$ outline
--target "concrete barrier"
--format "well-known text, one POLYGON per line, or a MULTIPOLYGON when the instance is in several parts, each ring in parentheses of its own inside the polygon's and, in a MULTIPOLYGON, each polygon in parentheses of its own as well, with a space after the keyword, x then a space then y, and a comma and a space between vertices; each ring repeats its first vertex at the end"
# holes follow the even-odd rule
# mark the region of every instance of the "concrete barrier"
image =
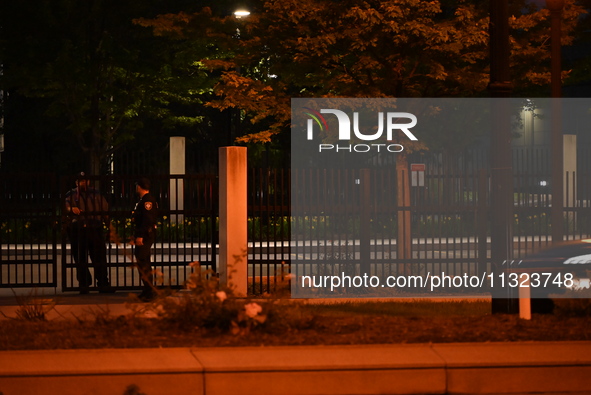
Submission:
POLYGON ((146 394, 152 395, 161 394, 202 394, 204 376, 202 367, 195 359, 189 349, 176 349, 122 349, 76 350, 20 351, 0 352, 0 392, 4 395, 53 395, 113 394, 122 395, 129 386, 136 385, 146 394))
POLYGON ((41 395, 122 394, 133 384, 145 395, 190 394, 194 395, 261 394, 512 394, 589 393, 591 372, 591 342, 529 342, 525 343, 493 343, 327 346, 137 349, 15 351, 0 352, 0 392, 4 395, 41 395))

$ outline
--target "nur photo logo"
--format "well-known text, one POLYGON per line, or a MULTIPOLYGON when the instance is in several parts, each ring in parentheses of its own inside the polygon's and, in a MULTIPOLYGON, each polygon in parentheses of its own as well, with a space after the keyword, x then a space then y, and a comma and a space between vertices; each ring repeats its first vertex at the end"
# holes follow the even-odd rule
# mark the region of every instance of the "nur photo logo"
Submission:
POLYGON ((383 138, 385 133, 385 142, 391 142, 394 137, 394 131, 401 131, 411 142, 419 139, 409 130, 417 125, 417 117, 413 114, 406 112, 377 112, 377 129, 375 129, 375 122, 368 128, 367 126, 371 121, 367 119, 360 120, 360 112, 352 112, 352 119, 346 112, 336 109, 322 109, 318 111, 308 107, 303 107, 303 113, 308 117, 306 127, 307 140, 314 140, 315 128, 320 133, 329 133, 329 123, 323 114, 328 114, 335 117, 338 124, 338 142, 350 142, 353 137, 362 141, 375 142, 371 144, 319 144, 319 152, 331 151, 336 152, 344 151, 353 152, 367 152, 371 151, 382 152, 401 152, 404 148, 401 144, 391 143, 376 143, 383 138), (363 133, 359 124, 366 126, 366 129, 374 129, 373 133, 363 133))

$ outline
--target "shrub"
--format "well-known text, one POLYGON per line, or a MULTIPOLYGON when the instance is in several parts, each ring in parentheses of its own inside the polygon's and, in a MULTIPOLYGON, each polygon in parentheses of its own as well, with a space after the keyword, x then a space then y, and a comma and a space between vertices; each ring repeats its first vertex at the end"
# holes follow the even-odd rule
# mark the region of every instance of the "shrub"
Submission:
POLYGON ((265 309, 260 304, 235 297, 231 288, 221 286, 214 272, 197 270, 185 284, 185 289, 181 291, 168 292, 158 291, 159 296, 142 310, 142 315, 160 320, 163 324, 184 330, 205 329, 223 332, 230 332, 237 335, 247 333, 264 323, 267 317, 265 309))

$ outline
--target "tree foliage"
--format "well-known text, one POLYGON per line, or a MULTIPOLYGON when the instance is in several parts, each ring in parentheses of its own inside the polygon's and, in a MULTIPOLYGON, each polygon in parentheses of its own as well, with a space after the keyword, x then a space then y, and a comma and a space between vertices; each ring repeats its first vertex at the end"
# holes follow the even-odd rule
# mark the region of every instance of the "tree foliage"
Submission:
MULTIPOLYGON (((112 152, 139 139, 152 138, 156 130, 179 130, 203 141, 214 136, 218 140, 239 137, 242 142, 263 143, 285 141, 290 121, 290 99, 296 97, 470 97, 487 95, 489 58, 488 43, 488 1, 446 0, 297 0, 249 0, 251 16, 239 20, 231 16, 231 0, 88 0, 36 0, 2 2, 0 48, 3 71, 0 80, 2 88, 18 95, 43 100, 59 122, 65 120, 70 134, 63 133, 55 141, 74 140, 93 164, 90 172, 99 173, 99 167, 112 152)), ((515 95, 546 94, 549 81, 549 13, 527 0, 511 1, 511 64, 515 95)), ((563 45, 573 42, 575 24, 584 9, 572 0, 566 0, 563 22, 563 45)), ((449 139, 428 138, 434 144, 444 146, 449 139)), ((471 135, 455 139, 468 143, 471 135)))
POLYGON ((2 51, 0 55, 4 69, 1 85, 10 92, 28 97, 44 98, 49 102, 48 113, 68 120, 68 128, 87 160, 86 165, 91 173, 98 174, 105 163, 105 158, 126 143, 134 140, 148 118, 164 120, 169 123, 193 124, 201 119, 186 112, 180 114, 174 113, 174 106, 180 107, 200 102, 199 93, 207 88, 207 78, 194 59, 203 56, 193 52, 189 59, 183 56, 191 51, 184 43, 175 43, 154 37, 151 31, 133 23, 133 19, 143 16, 153 16, 166 11, 178 11, 186 6, 188 1, 176 1, 172 6, 161 0, 142 1, 100 0, 83 1, 61 0, 37 0, 32 8, 30 2, 4 2, 2 12, 2 51))
MULTIPOLYGON (((237 20, 231 17, 217 18, 207 8, 196 14, 166 15, 143 23, 162 35, 189 36, 207 34, 217 48, 225 48, 226 57, 212 56, 202 61, 219 79, 215 89, 218 96, 208 104, 219 109, 240 108, 252 122, 261 125, 259 129, 243 137, 242 141, 267 142, 282 130, 287 130, 290 120, 290 97, 462 97, 486 96, 489 76, 488 24, 488 1, 360 0, 329 1, 325 0, 262 0, 249 18, 237 20), (207 28, 192 22, 205 16, 214 20, 207 28)), ((522 94, 536 86, 549 84, 549 12, 524 1, 512 2, 511 31, 511 55, 512 77, 517 93, 522 94)), ((572 0, 566 0, 563 27, 563 45, 571 44, 577 17, 584 11, 572 0)))

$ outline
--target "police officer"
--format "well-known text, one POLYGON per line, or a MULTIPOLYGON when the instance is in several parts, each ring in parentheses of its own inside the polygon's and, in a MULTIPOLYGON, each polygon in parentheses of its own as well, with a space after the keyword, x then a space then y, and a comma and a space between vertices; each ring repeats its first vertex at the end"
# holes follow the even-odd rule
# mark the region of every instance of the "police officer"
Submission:
POLYGON ((153 279, 151 263, 151 248, 155 240, 155 229, 156 229, 158 205, 155 199, 150 193, 150 181, 146 178, 140 178, 136 183, 136 192, 139 198, 132 213, 132 221, 134 224, 134 242, 135 248, 134 253, 137 265, 143 284, 143 290, 139 297, 142 301, 148 301, 153 300, 156 295, 155 289, 153 283, 153 279))
POLYGON ((84 172, 77 173, 76 188, 66 192, 65 205, 68 221, 67 231, 71 244, 71 252, 75 263, 80 290, 82 294, 88 293, 88 289, 93 283, 91 274, 88 265, 88 256, 91 259, 98 288, 100 293, 110 293, 115 291, 109 284, 107 265, 105 234, 103 225, 108 223, 108 203, 98 190, 89 186, 89 181, 84 172))

